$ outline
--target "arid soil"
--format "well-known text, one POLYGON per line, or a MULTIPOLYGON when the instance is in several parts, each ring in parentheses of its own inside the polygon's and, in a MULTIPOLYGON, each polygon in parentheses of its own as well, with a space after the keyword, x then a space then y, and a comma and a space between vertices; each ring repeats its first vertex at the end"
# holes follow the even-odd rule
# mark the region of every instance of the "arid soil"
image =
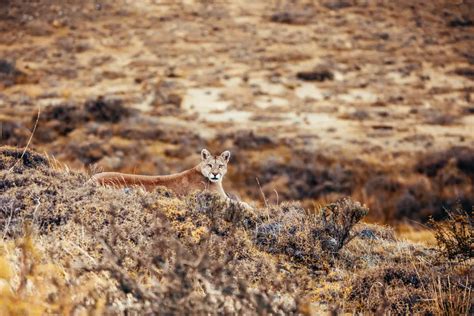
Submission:
POLYGON ((5 1, 0 10, 0 115, 2 144, 25 146, 37 121, 30 148, 45 152, 70 167, 152 174, 163 174, 182 170, 196 164, 201 147, 208 146, 212 151, 233 150, 227 188, 244 198, 263 204, 262 191, 268 204, 297 199, 309 206, 349 195, 369 205, 374 211, 370 216, 377 220, 390 221, 408 218, 425 221, 429 215, 443 218, 444 210, 459 204, 467 210, 474 204, 473 173, 474 158, 473 1, 415 3, 408 1, 369 3, 371 2, 319 1, 245 1, 209 2, 203 1, 163 2, 149 1, 77 3, 60 1, 17 3, 5 1))

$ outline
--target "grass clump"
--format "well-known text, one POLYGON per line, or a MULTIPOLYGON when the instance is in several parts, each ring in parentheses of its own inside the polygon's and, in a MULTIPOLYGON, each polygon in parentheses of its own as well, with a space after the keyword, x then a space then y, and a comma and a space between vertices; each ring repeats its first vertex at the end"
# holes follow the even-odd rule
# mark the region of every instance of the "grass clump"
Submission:
POLYGON ((390 265, 385 264, 380 267, 363 272, 352 278, 349 284, 346 299, 352 303, 356 311, 363 311, 378 314, 387 313, 395 315, 417 314, 428 315, 469 315, 473 313, 472 280, 452 265, 431 265, 415 260, 410 265, 399 263, 390 265))

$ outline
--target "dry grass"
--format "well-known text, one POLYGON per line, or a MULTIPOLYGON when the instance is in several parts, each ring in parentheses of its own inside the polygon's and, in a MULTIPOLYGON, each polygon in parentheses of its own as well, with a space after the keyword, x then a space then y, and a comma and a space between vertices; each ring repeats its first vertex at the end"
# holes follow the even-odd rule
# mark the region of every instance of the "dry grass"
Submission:
POLYGON ((415 243, 419 243, 423 244, 427 246, 436 246, 436 239, 433 231, 425 227, 417 227, 413 225, 408 224, 404 223, 406 224, 397 225, 396 230, 401 239, 405 239, 415 243))
POLYGON ((472 314, 472 262, 468 260, 461 264, 444 260, 434 248, 398 240, 390 227, 358 222, 367 214, 367 209, 347 198, 314 210, 303 209, 298 203, 284 203, 250 211, 236 203, 229 204, 206 192, 192 194, 182 201, 162 187, 150 193, 139 189, 116 190, 87 183, 87 175, 65 169, 28 149, 20 160, 22 150, 3 147, 0 154, 0 219, 3 228, 0 255, 0 302, 5 314, 21 313, 31 315, 48 313, 67 314, 75 313, 104 314, 273 314, 277 315, 306 313, 321 314, 337 305, 338 311, 400 314, 411 313, 444 314, 472 314))

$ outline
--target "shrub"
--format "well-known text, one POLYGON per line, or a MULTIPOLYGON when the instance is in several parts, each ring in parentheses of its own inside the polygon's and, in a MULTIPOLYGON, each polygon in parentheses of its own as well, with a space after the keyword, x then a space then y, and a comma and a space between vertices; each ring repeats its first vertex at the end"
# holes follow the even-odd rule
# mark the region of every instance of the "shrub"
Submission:
MULTIPOLYGON (((228 203, 207 192, 191 195, 184 201, 178 199, 167 190, 159 188, 153 192, 144 192, 140 189, 120 190, 96 186, 88 182, 84 174, 54 170, 42 156, 28 150, 21 160, 21 151, 4 147, 0 153, 0 201, 4 209, 0 209, 0 223, 7 227, 2 233, 9 241, 23 235, 22 223, 31 222, 37 234, 33 237, 42 243, 39 252, 45 255, 45 259, 56 262, 62 267, 61 278, 52 280, 64 284, 63 288, 55 287, 58 293, 78 292, 74 296, 70 311, 63 314, 82 311, 89 312, 102 305, 105 313, 114 314, 128 313, 147 314, 250 314, 256 312, 260 314, 292 314, 296 312, 298 291, 294 280, 279 275, 274 262, 261 256, 246 230, 255 226, 256 216, 238 203, 228 203), (16 163, 12 172, 7 168, 16 163)), ((38 300, 51 302, 56 306, 68 305, 69 298, 55 293, 51 299, 40 296, 38 300)), ((0 278, 8 277, 7 264, 0 263, 0 278)), ((12 300, 27 301, 28 297, 13 296, 12 300)), ((46 279, 44 288, 55 288, 46 279)), ((41 285, 34 283, 33 290, 38 292, 41 285)), ((28 262, 34 259, 28 254, 28 262)))
POLYGON ((368 209, 360 204, 359 202, 353 202, 350 198, 345 198, 328 205, 322 209, 319 215, 321 222, 322 228, 319 232, 321 238, 325 241, 323 244, 325 249, 333 252, 337 252, 356 235, 351 233, 352 228, 365 216, 368 214, 368 209))
POLYGON ((368 213, 368 209, 346 197, 326 206, 318 212, 311 213, 302 208, 297 204, 286 204, 273 210, 272 219, 258 225, 256 229, 254 239, 257 245, 272 253, 283 253, 289 256, 293 261, 305 263, 311 268, 320 269, 327 263, 331 261, 331 255, 334 255, 356 235, 351 232, 352 228, 368 213))
POLYGON ((381 267, 365 271, 352 279, 347 296, 348 300, 356 303, 355 307, 356 311, 369 311, 373 313, 382 314, 404 315, 408 314, 435 315, 468 315, 472 314, 473 305, 471 293, 472 283, 468 283, 470 278, 459 275, 451 265, 443 266, 433 266, 418 262, 412 262, 411 266, 405 263, 387 264, 381 267))
POLYGON ((272 290, 271 278, 266 279, 258 285, 250 286, 249 282, 252 278, 249 272, 239 268, 234 264, 235 258, 233 254, 237 240, 231 240, 217 245, 211 242, 188 248, 178 239, 174 237, 165 219, 162 218, 153 225, 153 243, 141 247, 125 249, 120 245, 128 238, 126 230, 120 229, 112 224, 111 229, 112 233, 107 236, 99 237, 105 249, 105 255, 98 265, 83 270, 89 272, 100 273, 104 271, 117 281, 119 293, 114 294, 117 298, 133 300, 134 304, 127 308, 127 312, 143 314, 183 315, 198 314, 248 314, 254 312, 261 314, 292 314, 296 312, 296 301, 288 295, 284 300, 272 290), (216 256, 213 248, 219 246, 225 248, 221 256, 216 256), (135 276, 146 276, 152 282, 144 282, 143 278, 135 276))
POLYGON ((438 248, 441 254, 449 259, 465 260, 474 258, 474 220, 472 214, 458 209, 454 211, 447 211, 448 215, 448 219, 442 222, 438 222, 431 219, 430 223, 434 230, 436 239, 438 244, 438 248))

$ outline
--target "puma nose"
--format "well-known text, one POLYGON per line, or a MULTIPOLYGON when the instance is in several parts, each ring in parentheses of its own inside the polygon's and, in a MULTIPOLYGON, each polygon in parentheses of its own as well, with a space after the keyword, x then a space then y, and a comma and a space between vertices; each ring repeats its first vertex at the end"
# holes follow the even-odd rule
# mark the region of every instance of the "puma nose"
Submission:
POLYGON ((216 177, 218 176, 218 173, 212 173, 213 176, 216 177))

